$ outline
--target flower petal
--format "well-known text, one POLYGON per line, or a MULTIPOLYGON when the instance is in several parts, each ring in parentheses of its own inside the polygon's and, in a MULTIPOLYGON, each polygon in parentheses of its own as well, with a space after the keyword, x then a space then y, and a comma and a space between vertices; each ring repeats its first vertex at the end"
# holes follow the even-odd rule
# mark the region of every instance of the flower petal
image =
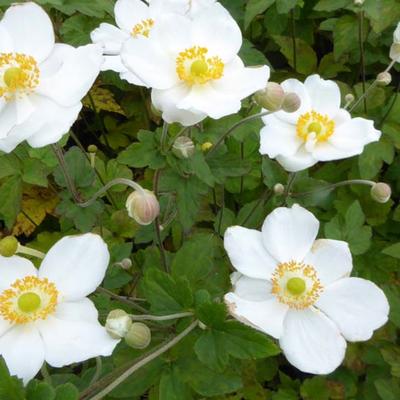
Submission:
POLYGON ((333 322, 322 313, 314 309, 306 309, 304 310, 290 310, 287 314, 284 322, 283 333, 279 341, 281 347, 286 357, 291 364, 301 371, 314 374, 328 374, 334 371, 342 362, 345 356, 346 342, 333 322))
POLYGON ((224 246, 227 253, 233 266, 242 274, 252 278, 264 279, 268 280, 276 267, 277 263, 268 252, 263 241, 262 233, 258 231, 238 226, 234 226, 227 229, 224 236, 224 246))
POLYGON ((350 341, 364 341, 369 339, 373 336, 373 331, 379 328, 388 321, 389 305, 385 295, 381 289, 372 282, 359 278, 345 278, 337 281, 326 287, 316 304, 324 313, 336 323, 345 338, 350 341))
POLYGON ((43 342, 39 332, 33 324, 23 324, 21 325, 16 325, 6 333, 0 337, 0 355, 4 358, 11 375, 15 375, 24 381, 26 385, 39 371, 45 359, 43 342))
POLYGON ((2 25, 2 24, 0 20, 0 53, 8 53, 13 52, 13 44, 12 39, 6 28, 2 25))
POLYGON ((39 85, 36 90, 37 93, 48 97, 55 101, 60 105, 70 107, 76 105, 87 93, 93 84, 99 73, 103 60, 101 47, 98 45, 88 45, 76 48, 65 44, 57 44, 49 58, 44 64, 40 66, 42 77, 39 85))
POLYGON ((305 80, 304 84, 309 96, 311 102, 311 106, 313 110, 322 114, 327 115, 332 118, 335 116, 340 108, 341 102, 341 95, 339 87, 334 81, 322 79, 319 75, 311 75, 305 80))
POLYGON ((139 0, 118 0, 115 4, 114 10, 115 18, 117 24, 120 28, 126 32, 130 33, 135 25, 140 22, 149 18, 149 8, 143 1, 139 0))
POLYGON ((248 277, 237 272, 231 274, 231 279, 234 291, 235 294, 243 299, 256 302, 257 301, 268 301, 271 297, 271 293, 272 285, 269 281, 262 279, 256 279, 248 277))
POLYGON ((318 161, 313 155, 313 154, 306 151, 305 146, 301 146, 298 151, 298 152, 293 155, 289 156, 277 156, 276 159, 283 168, 290 172, 296 172, 301 171, 315 165, 318 161))
POLYGON ((6 29, 9 35, 12 39, 14 52, 26 54, 34 57, 36 61, 40 63, 48 57, 54 47, 55 39, 52 23, 49 17, 41 7, 32 2, 14 4, 7 9, 1 22, 1 26, 6 29))
POLYGON ((89 301, 81 301, 73 303, 64 303, 62 307, 58 307, 57 312, 54 316, 49 316, 46 320, 37 322, 38 328, 43 339, 45 351, 45 359, 52 367, 60 367, 74 363, 84 361, 97 356, 110 356, 119 341, 112 339, 105 330, 98 322, 93 320, 95 311, 93 310, 94 306, 89 301))
POLYGON ((13 324, 6 320, 1 317, 0 318, 0 337, 2 336, 9 330, 13 327, 13 324))
POLYGON ((346 242, 342 241, 326 239, 319 239, 314 242, 310 252, 305 256, 304 263, 307 264, 312 265, 316 270, 321 283, 325 286, 339 279, 349 276, 352 269, 352 258, 348 244, 346 242))
POLYGON ((123 43, 126 40, 130 37, 128 33, 108 23, 101 23, 100 26, 91 32, 91 39, 93 43, 102 45, 103 49, 106 54, 119 54, 123 43))
POLYGON ((91 293, 99 286, 103 279, 108 265, 110 256, 106 244, 99 235, 89 233, 84 235, 70 236, 65 237, 56 243, 49 251, 43 261, 39 271, 39 276, 48 278, 50 281, 54 282, 60 294, 59 301, 70 301, 79 300, 91 293))
POLYGON ((280 207, 276 209, 267 216, 262 227, 262 239, 264 246, 271 255, 280 262, 295 261, 302 261, 311 248, 318 233, 319 227, 319 222, 311 212, 296 204, 290 208, 280 207))
POLYGON ((282 335, 284 319, 289 307, 281 303, 272 295, 267 301, 251 301, 241 298, 237 294, 230 292, 224 298, 230 314, 243 323, 253 327, 278 339, 282 335))
POLYGON ((0 291, 8 289, 17 279, 21 279, 27 276, 37 276, 38 272, 32 262, 25 258, 18 256, 6 257, 0 256, 0 291))

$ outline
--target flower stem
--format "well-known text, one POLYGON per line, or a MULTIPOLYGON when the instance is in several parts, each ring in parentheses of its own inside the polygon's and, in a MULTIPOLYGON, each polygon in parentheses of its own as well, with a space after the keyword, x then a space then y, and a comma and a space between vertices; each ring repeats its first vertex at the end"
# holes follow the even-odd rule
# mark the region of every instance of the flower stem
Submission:
POLYGON ((364 112, 367 113, 367 105, 365 93, 366 93, 366 80, 365 59, 364 43, 363 36, 364 15, 364 11, 360 11, 358 15, 359 17, 359 36, 360 56, 361 72, 362 78, 363 100, 364 108, 364 112))
POLYGON ((115 380, 94 396, 89 400, 100 400, 102 399, 139 369, 150 362, 169 350, 178 343, 198 326, 199 321, 197 319, 183 331, 178 335, 174 337, 171 341, 169 341, 155 351, 146 355, 146 356, 139 361, 135 363, 119 376, 115 380))
POLYGON ((193 316, 193 312, 181 312, 183 313, 179 313, 168 315, 163 316, 147 315, 131 315, 132 320, 137 321, 147 321, 145 320, 154 321, 165 321, 182 318, 193 316))
POLYGON ((148 312, 146 309, 139 305, 135 302, 124 296, 120 296, 107 289, 101 287, 97 287, 96 292, 105 294, 114 299, 115 300, 128 305, 137 310, 137 311, 144 312, 144 313, 148 312))
POLYGON ((23 254, 35 257, 42 259, 44 259, 45 255, 45 254, 37 250, 18 244, 18 247, 16 253, 23 254))
POLYGON ((166 145, 166 141, 168 136, 168 132, 169 124, 165 122, 164 121, 161 137, 160 144, 161 148, 161 152, 163 153, 165 149, 166 145))
POLYGON ((96 362, 96 368, 95 373, 90 383, 90 385, 92 385, 99 380, 100 377, 102 372, 102 361, 101 357, 97 357, 95 358, 96 362))

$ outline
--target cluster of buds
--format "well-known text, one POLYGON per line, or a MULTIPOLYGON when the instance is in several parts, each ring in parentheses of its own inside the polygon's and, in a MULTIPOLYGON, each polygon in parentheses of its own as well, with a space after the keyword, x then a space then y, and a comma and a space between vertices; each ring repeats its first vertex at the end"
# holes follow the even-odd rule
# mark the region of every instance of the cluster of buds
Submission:
POLYGON ((394 32, 393 39, 393 43, 390 50, 390 57, 393 61, 398 62, 400 62, 400 22, 394 32))
POLYGON ((273 112, 281 110, 290 113, 297 111, 301 105, 301 101, 298 95, 294 93, 286 93, 280 84, 273 82, 269 82, 265 89, 258 91, 254 96, 255 102, 263 108, 269 111, 273 112))
POLYGON ((131 316, 121 309, 114 309, 108 315, 105 327, 110 336, 116 339, 124 339, 129 346, 136 349, 143 349, 149 346, 151 339, 151 332, 147 325, 140 322, 132 322, 131 316))
POLYGON ((143 225, 148 225, 152 223, 158 216, 160 212, 160 206, 156 196, 153 192, 145 189, 139 189, 141 190, 136 190, 130 194, 126 202, 126 206, 129 216, 135 220, 138 224, 143 225))

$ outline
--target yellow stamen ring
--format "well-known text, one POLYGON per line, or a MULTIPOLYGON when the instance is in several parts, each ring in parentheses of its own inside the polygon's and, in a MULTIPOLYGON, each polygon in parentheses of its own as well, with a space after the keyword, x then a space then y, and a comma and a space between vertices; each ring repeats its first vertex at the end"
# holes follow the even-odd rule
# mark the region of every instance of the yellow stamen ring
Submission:
POLYGON ((297 136, 306 142, 310 135, 315 135, 315 140, 319 142, 325 141, 334 133, 335 127, 335 122, 328 117, 327 115, 323 115, 314 111, 311 111, 301 115, 298 119, 296 128, 297 132, 297 136))
POLYGON ((47 316, 55 311, 57 305, 58 291, 55 285, 46 278, 41 279, 35 276, 28 276, 24 278, 16 280, 9 289, 4 290, 0 295, 0 316, 7 321, 18 324, 23 324, 35 321, 40 319, 45 320, 47 316))
POLYGON ((152 29, 155 23, 154 19, 149 18, 149 19, 142 20, 142 21, 134 26, 132 30, 131 35, 136 38, 140 35, 141 35, 147 38, 149 37, 151 29, 152 29))

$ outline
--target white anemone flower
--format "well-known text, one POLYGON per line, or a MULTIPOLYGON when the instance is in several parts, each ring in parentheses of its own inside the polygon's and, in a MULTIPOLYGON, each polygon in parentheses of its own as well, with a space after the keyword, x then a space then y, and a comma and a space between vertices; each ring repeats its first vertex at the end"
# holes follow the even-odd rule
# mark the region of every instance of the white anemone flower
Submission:
POLYGON ((350 113, 341 107, 341 96, 339 86, 333 81, 325 80, 316 75, 311 75, 303 83, 296 79, 288 79, 281 84, 286 92, 295 92, 301 100, 301 106, 295 113, 280 111, 262 118, 266 126, 261 130, 261 138, 260 153, 276 159, 287 171, 296 172, 315 165, 319 161, 328 161, 342 159, 361 154, 365 145, 379 140, 381 132, 375 129, 373 121, 362 118, 351 118, 350 113))
POLYGON ((77 362, 81 362, 93 357, 111 355, 118 341, 111 338, 98 321, 98 313, 91 300, 86 297, 99 286, 104 277, 110 258, 107 246, 100 236, 92 234, 64 237, 51 248, 43 260, 39 270, 27 259, 17 256, 7 258, 0 256, 0 354, 4 359, 11 374, 23 379, 25 384, 36 375, 45 361, 53 367, 61 367, 77 362))
POLYGON ((56 44, 52 24, 48 16, 42 8, 31 2, 12 5, 5 13, 0 23, 0 151, 9 152, 26 139, 32 147, 41 147, 58 141, 70 128, 77 118, 82 106, 81 101, 99 74, 102 57, 100 46, 90 45, 77 48, 64 44, 56 44))
POLYGON ((398 62, 400 62, 400 22, 399 22, 394 32, 393 37, 393 43, 390 50, 390 58, 395 61, 398 62))
POLYGON ((261 231, 235 226, 228 229, 225 234, 224 245, 232 264, 238 272, 232 274, 233 291, 225 295, 225 301, 232 315, 239 320, 278 339, 281 347, 288 361, 301 371, 316 374, 328 374, 335 370, 344 360, 347 340, 352 342, 369 340, 372 336, 374 331, 388 321, 389 306, 383 291, 370 281, 350 276, 352 268, 352 259, 347 242, 323 239, 316 239, 319 228, 319 222, 310 212, 296 204, 292 208, 277 208, 266 218, 261 231))
POLYGON ((149 39, 142 38, 130 39, 124 43, 121 52, 122 61, 130 71, 139 77, 147 86, 152 88, 152 102, 162 113, 163 118, 167 123, 179 122, 187 127, 201 121, 207 116, 216 119, 238 112, 241 107, 241 100, 258 90, 264 88, 269 77, 269 68, 266 66, 254 68, 246 68, 238 55, 242 42, 242 34, 237 24, 225 8, 218 3, 205 8, 198 12, 193 20, 184 16, 169 14, 159 20, 149 39))
POLYGON ((149 1, 149 5, 145 4, 142 0, 117 0, 114 9, 115 19, 117 26, 107 23, 103 23, 91 33, 91 38, 93 43, 97 43, 102 45, 104 53, 104 62, 101 68, 104 71, 111 70, 119 73, 121 78, 128 81, 129 83, 141 86, 148 86, 138 76, 128 70, 124 65, 121 60, 120 54, 123 43, 130 38, 149 38, 153 28, 156 25, 159 18, 167 13, 175 13, 188 16, 193 17, 202 9, 216 2, 213 0, 155 0, 149 1))

